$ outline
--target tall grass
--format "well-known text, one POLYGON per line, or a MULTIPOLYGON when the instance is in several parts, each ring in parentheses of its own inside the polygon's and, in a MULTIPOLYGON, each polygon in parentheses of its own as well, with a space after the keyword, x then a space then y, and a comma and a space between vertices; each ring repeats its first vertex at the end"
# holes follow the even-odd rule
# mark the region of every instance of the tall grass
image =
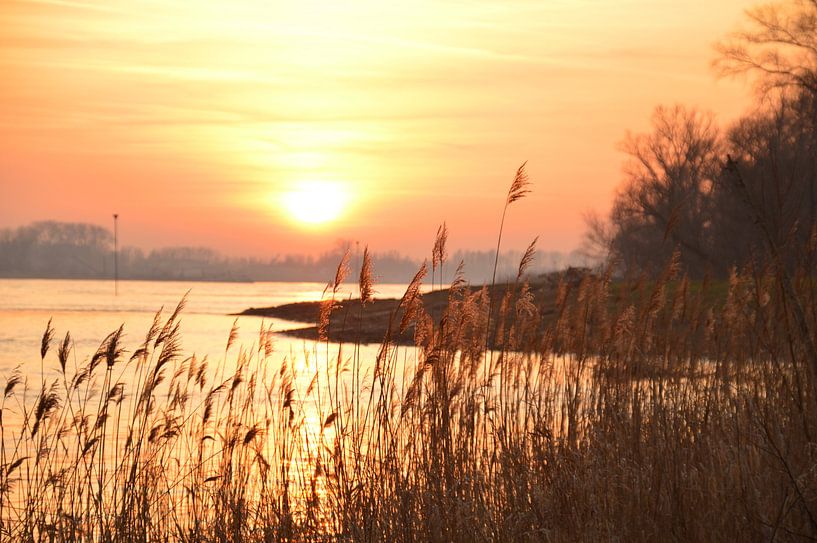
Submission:
MULTIPOLYGON (((382 541, 793 540, 817 538, 817 381, 806 356, 817 325, 817 287, 814 274, 815 236, 783 289, 777 263, 761 261, 733 273, 722 297, 718 285, 689 281, 673 258, 659 278, 612 279, 612 268, 574 280, 566 274, 543 295, 535 295, 523 272, 533 253, 532 245, 513 284, 473 289, 458 276, 450 288, 448 306, 439 322, 428 316, 420 292, 425 266, 410 284, 376 356, 367 359, 359 346, 318 344, 297 356, 274 354, 271 329, 262 324, 256 344, 238 347, 231 330, 223 358, 216 363, 181 354, 179 328, 183 302, 167 317, 158 314, 140 346, 126 353, 123 328, 113 331, 88 359, 75 354, 68 334, 55 350, 50 323, 41 344, 41 364, 60 375, 30 388, 17 372, 7 379, 0 408, 0 536, 7 541, 382 541), (416 347, 400 348, 391 339, 413 328, 416 347)), ((331 312, 347 264, 343 259, 319 316, 321 329, 345 325, 343 312, 331 312)), ((367 302, 373 291, 371 264, 365 252, 359 288, 367 302)), ((437 268, 445 248, 435 248, 437 268)))

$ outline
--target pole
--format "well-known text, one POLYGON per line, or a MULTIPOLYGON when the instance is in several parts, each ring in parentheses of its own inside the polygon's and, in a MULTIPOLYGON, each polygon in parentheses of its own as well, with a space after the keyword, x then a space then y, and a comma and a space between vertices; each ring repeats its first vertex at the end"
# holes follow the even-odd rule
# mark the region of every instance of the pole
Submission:
POLYGON ((114 224, 114 278, 115 296, 119 295, 118 294, 118 214, 113 214, 114 224))

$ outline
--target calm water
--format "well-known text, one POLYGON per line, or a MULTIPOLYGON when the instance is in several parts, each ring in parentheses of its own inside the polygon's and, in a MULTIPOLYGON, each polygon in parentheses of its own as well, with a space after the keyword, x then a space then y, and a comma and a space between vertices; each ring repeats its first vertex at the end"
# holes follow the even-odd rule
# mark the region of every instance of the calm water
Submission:
MULTIPOLYGON (((25 408, 30 413, 41 386, 44 371, 46 384, 55 383, 63 400, 65 395, 57 354, 58 346, 68 330, 75 343, 66 371, 69 381, 79 367, 85 366, 107 335, 124 324, 124 362, 141 345, 157 311, 163 307, 164 322, 188 290, 186 309, 181 314, 182 358, 196 354, 199 360, 206 355, 210 361, 209 387, 234 372, 241 347, 257 345, 260 326, 272 324, 273 332, 311 324, 247 316, 238 318, 239 338, 226 355, 226 344, 236 317, 230 315, 251 307, 262 307, 300 301, 320 300, 325 286, 320 283, 226 283, 121 281, 116 297, 111 281, 31 280, 0 280, 0 390, 18 367, 26 382, 3 407, 4 453, 18 457, 20 448, 32 446, 36 441, 23 431, 25 408), (55 331, 53 344, 41 369, 40 343, 49 318, 55 331)), ((363 372, 370 377, 372 368, 366 365, 375 359, 379 346, 364 346, 358 351, 350 347, 320 344, 276 333, 274 353, 261 367, 259 381, 266 384, 269 370, 275 375, 286 366, 298 393, 305 395, 298 401, 299 429, 307 443, 331 442, 334 430, 323 425, 333 406, 320 406, 321 397, 328 403, 328 382, 320 381, 310 395, 309 391, 318 375, 329 375, 328 368, 357 352, 363 372)), ((128 405, 136 389, 135 364, 117 364, 111 378, 125 385, 124 416, 119 422, 121 434, 108 430, 107 443, 118 445, 102 449, 106 466, 117 466, 117 453, 123 449, 128 423, 128 405)), ((378 297, 400 297, 406 285, 377 285, 378 297)), ((288 462, 311 473, 314 469, 305 450, 304 457, 298 455, 288 462)), ((205 392, 192 385, 190 407, 201 410, 205 392)), ((98 393, 104 369, 85 385, 82 394, 98 393)), ((336 390, 349 391, 350 373, 341 371, 340 385, 335 381, 336 390)), ((52 461, 75 467, 58 447, 52 461)), ((262 411, 267 390, 261 386, 256 392, 262 411)), ((70 403, 75 406, 84 405, 80 395, 75 395, 70 403)), ((98 405, 91 394, 88 404, 92 412, 98 405)), ((189 466, 182 450, 179 466, 189 466)), ((23 494, 12 494, 11 500, 26 500, 23 494)), ((67 440, 75 439, 77 429, 72 427, 67 440)), ((186 467, 170 476, 181 478, 186 467)), ((354 294, 354 287, 350 287, 342 295, 354 294)), ((159 405, 166 408, 168 399, 161 399, 159 405)), ((250 364, 258 363, 259 357, 250 357, 250 364)), ((412 349, 403 349, 403 357, 412 349)))
MULTIPOLYGON (((119 294, 115 296, 112 281, 0 279, 0 377, 4 377, 20 365, 24 374, 39 379, 40 373, 39 349, 42 336, 50 317, 55 331, 54 345, 46 360, 46 370, 54 371, 57 365, 56 345, 69 330, 75 343, 74 354, 78 363, 90 357, 107 334, 125 324, 125 347, 131 352, 138 347, 151 324, 154 315, 162 306, 167 316, 189 290, 186 309, 182 314, 182 345, 184 353, 219 357, 223 355, 229 333, 236 317, 229 315, 250 307, 259 307, 320 299, 325 285, 321 283, 231 283, 119 281, 119 294)), ((239 318, 239 343, 249 347, 257 338, 262 318, 245 316, 239 318)), ((281 355, 302 351, 311 343, 277 334, 275 351, 281 355)), ((405 285, 378 285, 378 297, 400 297, 405 289, 405 285)), ((266 318, 265 323, 273 325, 273 330, 282 330, 298 327, 299 323, 266 318)))

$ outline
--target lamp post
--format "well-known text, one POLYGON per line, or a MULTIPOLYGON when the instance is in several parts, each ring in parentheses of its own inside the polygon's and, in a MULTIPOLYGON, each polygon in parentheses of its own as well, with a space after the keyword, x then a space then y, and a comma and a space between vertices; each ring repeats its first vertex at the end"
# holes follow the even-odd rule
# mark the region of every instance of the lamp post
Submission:
POLYGON ((118 294, 118 214, 114 212, 113 216, 114 224, 114 278, 115 296, 119 295, 118 294))

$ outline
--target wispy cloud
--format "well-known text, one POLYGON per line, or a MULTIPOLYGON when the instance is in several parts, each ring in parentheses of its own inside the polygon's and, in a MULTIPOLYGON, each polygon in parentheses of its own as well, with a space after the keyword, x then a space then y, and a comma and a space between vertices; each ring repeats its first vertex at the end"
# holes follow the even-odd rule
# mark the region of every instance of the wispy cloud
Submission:
MULTIPOLYGON (((615 143, 626 128, 638 127, 654 103, 702 98, 704 107, 735 107, 736 88, 718 90, 708 72, 709 42, 727 30, 749 0, 726 0, 708 5, 690 0, 551 0, 382 2, 374 0, 347 3, 254 1, 66 0, 6 0, 0 3, 0 55, 2 116, 0 122, 0 165, 44 192, 71 182, 84 187, 102 170, 124 193, 160 192, 183 181, 188 190, 200 183, 195 200, 209 209, 223 205, 226 214, 250 212, 264 194, 310 176, 342 180, 374 198, 393 227, 411 229, 427 218, 404 211, 396 199, 461 194, 479 206, 504 173, 526 158, 541 166, 545 184, 572 180, 563 188, 565 201, 582 200, 581 191, 604 195, 616 182, 615 143)), ((539 228, 563 228, 532 212, 525 219, 539 228)), ((16 207, 32 205, 21 192, 16 207)), ((543 209, 556 204, 531 197, 543 209)), ((189 221, 206 220, 190 211, 189 221)))

